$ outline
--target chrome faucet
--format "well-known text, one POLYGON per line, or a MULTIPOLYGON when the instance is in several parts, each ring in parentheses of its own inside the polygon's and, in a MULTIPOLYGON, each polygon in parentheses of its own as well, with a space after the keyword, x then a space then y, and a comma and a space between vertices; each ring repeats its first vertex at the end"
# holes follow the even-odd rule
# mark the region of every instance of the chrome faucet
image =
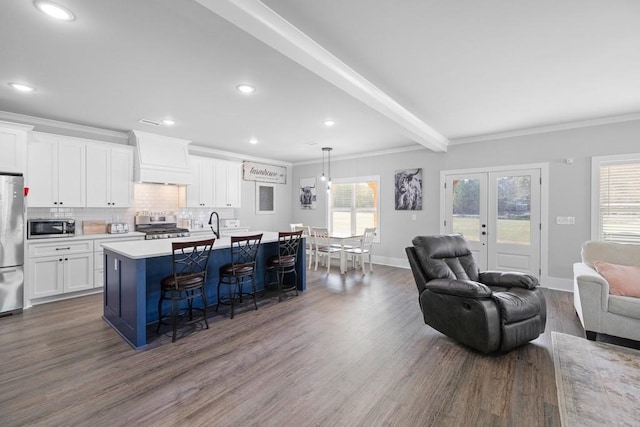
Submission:
POLYGON ((216 237, 216 238, 220 239, 220 223, 219 216, 217 212, 213 211, 210 216, 208 223, 213 233, 216 237), (215 231, 212 222, 213 215, 217 216, 216 217, 216 228, 215 231))

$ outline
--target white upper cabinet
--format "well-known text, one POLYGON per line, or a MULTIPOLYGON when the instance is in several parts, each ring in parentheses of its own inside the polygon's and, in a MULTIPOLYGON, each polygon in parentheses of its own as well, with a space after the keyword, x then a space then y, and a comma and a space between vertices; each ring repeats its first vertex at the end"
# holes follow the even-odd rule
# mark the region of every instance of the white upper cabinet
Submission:
POLYGON ((23 125, 0 121, 0 172, 19 173, 26 173, 26 162, 27 132, 34 127, 23 125))
POLYGON ((215 163, 213 159, 195 156, 190 156, 190 161, 193 177, 192 184, 186 188, 186 202, 188 207, 213 207, 215 199, 215 189, 214 185, 215 171, 215 163))
POLYGON ((187 207, 208 207, 212 208, 221 207, 240 207, 241 169, 240 163, 204 157, 194 156, 190 156, 193 179, 192 185, 186 187, 186 203, 187 207))
POLYGON ((131 203, 131 198, 133 175, 133 147, 94 143, 88 143, 86 150, 87 173, 86 180, 86 207, 129 207, 131 203))
POLYGON ((216 192, 215 207, 241 207, 241 163, 221 160, 216 160, 216 169, 215 182, 216 192))
POLYGON ((75 138, 33 132, 31 140, 28 144, 27 174, 26 179, 30 190, 27 201, 30 207, 86 207, 86 144, 75 138))

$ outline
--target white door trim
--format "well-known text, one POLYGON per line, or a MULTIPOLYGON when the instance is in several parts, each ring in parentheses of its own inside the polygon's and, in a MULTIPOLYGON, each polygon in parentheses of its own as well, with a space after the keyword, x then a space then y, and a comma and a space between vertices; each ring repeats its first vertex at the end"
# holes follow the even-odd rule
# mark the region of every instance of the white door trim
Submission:
POLYGON ((548 245, 549 215, 549 163, 533 163, 529 164, 523 164, 477 168, 444 170, 440 171, 440 233, 445 234, 445 227, 444 222, 446 217, 445 194, 446 175, 457 174, 488 173, 493 172, 526 169, 540 169, 541 182, 540 219, 541 227, 540 240, 540 269, 541 271, 540 278, 548 277, 548 259, 549 249, 548 245))

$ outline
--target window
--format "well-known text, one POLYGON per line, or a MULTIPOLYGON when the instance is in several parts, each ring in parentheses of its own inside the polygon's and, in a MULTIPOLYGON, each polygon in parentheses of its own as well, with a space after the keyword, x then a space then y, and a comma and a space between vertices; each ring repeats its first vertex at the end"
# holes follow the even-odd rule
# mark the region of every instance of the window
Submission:
POLYGON ((380 231, 379 226, 379 176, 342 179, 334 179, 331 186, 329 209, 329 226, 332 233, 347 233, 362 234, 365 228, 377 228, 375 241, 379 242, 380 231))
POLYGON ((592 158, 592 240, 611 241, 629 243, 640 243, 640 185, 640 154, 597 157, 592 158))

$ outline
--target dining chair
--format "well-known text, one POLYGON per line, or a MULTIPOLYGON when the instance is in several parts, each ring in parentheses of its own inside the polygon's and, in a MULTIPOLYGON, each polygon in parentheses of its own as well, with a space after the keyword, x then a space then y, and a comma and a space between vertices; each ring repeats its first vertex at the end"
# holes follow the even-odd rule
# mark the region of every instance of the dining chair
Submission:
POLYGON ((303 227, 303 223, 290 223, 290 231, 296 231, 296 228, 299 227, 303 227))
POLYGON ((313 264, 314 254, 314 246, 313 241, 314 241, 311 230, 311 227, 302 225, 296 225, 293 231, 302 231, 302 235, 306 241, 305 252, 306 250, 306 255, 309 260, 308 269, 311 270, 313 264))
POLYGON ((263 234, 255 234, 257 235, 235 236, 231 236, 231 263, 225 264, 220 267, 219 274, 219 280, 217 288, 218 303, 216 305, 216 313, 220 304, 229 304, 231 307, 230 318, 233 319, 234 315, 234 309, 236 302, 242 303, 243 296, 248 296, 252 297, 255 308, 257 310, 255 275, 255 266, 257 254, 263 234), (222 296, 220 292, 221 286, 227 286, 229 291, 227 296, 222 296), (246 292, 243 288, 246 283, 251 282, 251 289, 246 292))
POLYGON ((275 283, 278 289, 278 301, 280 302, 284 293, 296 290, 296 297, 298 294, 297 284, 298 280, 296 269, 296 263, 299 243, 302 237, 303 230, 290 232, 278 232, 278 254, 267 259, 266 264, 264 284, 265 288, 275 283), (267 279, 269 273, 276 273, 276 282, 269 283, 267 279), (290 283, 285 284, 285 276, 293 274, 293 279, 290 283))
POLYGON ((362 270, 362 274, 365 274, 365 255, 368 255, 369 269, 370 272, 373 272, 371 258, 373 241, 375 236, 376 228, 365 228, 364 231, 363 236, 360 241, 360 246, 347 249, 345 249, 345 253, 353 257, 354 261, 359 257, 360 262, 362 270))
POLYGON ((163 320, 162 310, 164 300, 171 301, 171 311, 170 315, 172 328, 172 342, 176 342, 178 320, 181 316, 180 312, 184 311, 184 315, 188 314, 189 322, 193 321, 193 309, 201 310, 206 330, 209 328, 207 320, 207 302, 205 288, 207 279, 208 261, 215 238, 206 240, 182 242, 172 242, 172 262, 173 274, 161 279, 161 292, 158 304, 158 314, 159 318, 156 332, 160 331, 163 320), (194 307, 193 301, 197 296, 202 298, 202 308, 194 307), (182 308, 184 300, 188 305, 182 308))
POLYGON ((326 258, 327 268, 327 273, 330 273, 331 259, 332 254, 341 253, 341 248, 337 247, 331 245, 331 240, 329 234, 328 229, 324 228, 312 228, 314 242, 315 270, 317 272, 319 258, 321 257, 326 258))

